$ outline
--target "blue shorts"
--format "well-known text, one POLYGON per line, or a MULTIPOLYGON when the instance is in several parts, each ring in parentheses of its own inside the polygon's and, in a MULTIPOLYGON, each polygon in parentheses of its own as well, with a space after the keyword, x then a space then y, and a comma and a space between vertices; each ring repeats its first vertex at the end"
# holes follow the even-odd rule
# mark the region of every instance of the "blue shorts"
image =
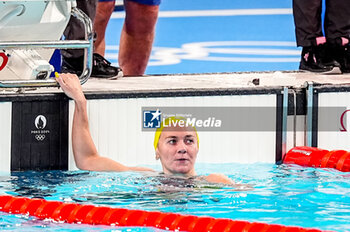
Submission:
MULTIPOLYGON (((159 5, 161 2, 161 0, 131 0, 129 1, 133 1, 141 4, 152 5, 159 5)), ((113 1, 115 0, 99 0, 99 2, 108 2, 113 1)))

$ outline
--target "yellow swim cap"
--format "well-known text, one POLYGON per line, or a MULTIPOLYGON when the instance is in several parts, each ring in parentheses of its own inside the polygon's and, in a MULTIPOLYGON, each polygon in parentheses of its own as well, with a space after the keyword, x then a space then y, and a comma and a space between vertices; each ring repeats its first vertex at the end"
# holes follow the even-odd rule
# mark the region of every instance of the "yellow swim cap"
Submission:
MULTIPOLYGON (((157 148, 161 134, 164 128, 164 125, 169 125, 170 122, 177 122, 182 121, 186 122, 187 121, 186 118, 182 117, 180 117, 172 116, 167 118, 161 122, 161 126, 156 130, 154 140, 154 148, 157 149, 157 148)), ((196 133, 197 139, 197 144, 199 148, 199 137, 196 129, 195 126, 189 125, 190 126, 193 128, 196 133)))

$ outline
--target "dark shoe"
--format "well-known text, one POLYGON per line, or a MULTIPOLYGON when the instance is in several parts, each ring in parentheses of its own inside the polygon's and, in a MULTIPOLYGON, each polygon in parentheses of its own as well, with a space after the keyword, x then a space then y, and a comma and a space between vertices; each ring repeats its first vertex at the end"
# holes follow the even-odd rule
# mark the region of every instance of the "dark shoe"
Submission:
MULTIPOLYGON (((105 59, 105 58, 100 55, 94 52, 93 57, 92 72, 91 77, 102 78, 117 78, 123 76, 122 70, 118 67, 111 66, 111 63, 105 59)), ((62 60, 61 72, 64 73, 71 73, 75 74, 79 76, 81 75, 83 68, 83 64, 84 58, 82 55, 81 57, 75 58, 67 58, 63 57, 62 60)))
POLYGON ((61 73, 70 73, 75 74, 79 76, 81 75, 83 67, 83 63, 84 59, 83 57, 73 58, 68 58, 62 57, 61 73))
POLYGON ((328 47, 325 43, 320 45, 307 47, 303 47, 299 69, 303 71, 308 71, 318 73, 326 73, 339 74, 341 73, 340 68, 340 64, 332 58, 332 57, 329 52, 328 47))
POLYGON ((345 49, 343 63, 341 65, 341 69, 343 73, 350 73, 350 43, 349 43, 345 46, 344 51, 345 49))
POLYGON ((91 77, 102 78, 113 78, 122 77, 123 75, 122 70, 118 67, 111 66, 111 63, 108 61, 102 56, 96 53, 94 53, 93 56, 93 65, 91 77))
POLYGON ((345 45, 342 45, 341 39, 335 41, 337 42, 333 44, 332 48, 333 52, 333 56, 336 61, 340 64, 340 68, 343 73, 350 73, 350 45, 349 43, 344 46, 345 45))

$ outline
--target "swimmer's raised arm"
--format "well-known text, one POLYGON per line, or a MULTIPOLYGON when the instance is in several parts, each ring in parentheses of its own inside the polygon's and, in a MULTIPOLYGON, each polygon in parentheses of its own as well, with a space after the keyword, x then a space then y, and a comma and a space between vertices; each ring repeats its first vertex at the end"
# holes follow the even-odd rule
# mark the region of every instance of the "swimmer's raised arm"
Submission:
POLYGON ((56 79, 67 96, 73 99, 75 103, 75 108, 73 120, 72 137, 73 152, 76 165, 79 169, 94 171, 154 171, 148 168, 138 167, 129 167, 108 158, 99 155, 90 133, 87 112, 87 102, 82 89, 81 85, 77 76, 73 74, 57 74, 56 79))

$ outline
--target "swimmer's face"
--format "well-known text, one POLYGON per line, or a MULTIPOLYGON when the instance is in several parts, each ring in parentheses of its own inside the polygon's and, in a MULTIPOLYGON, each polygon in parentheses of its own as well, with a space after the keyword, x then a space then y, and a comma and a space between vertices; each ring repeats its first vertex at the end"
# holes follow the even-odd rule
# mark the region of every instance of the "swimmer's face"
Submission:
POLYGON ((193 128, 181 127, 183 128, 166 128, 163 130, 159 139, 158 146, 156 150, 156 159, 160 159, 165 174, 191 176, 196 175, 195 172, 194 167, 197 156, 198 150, 198 146, 197 135, 193 128))

